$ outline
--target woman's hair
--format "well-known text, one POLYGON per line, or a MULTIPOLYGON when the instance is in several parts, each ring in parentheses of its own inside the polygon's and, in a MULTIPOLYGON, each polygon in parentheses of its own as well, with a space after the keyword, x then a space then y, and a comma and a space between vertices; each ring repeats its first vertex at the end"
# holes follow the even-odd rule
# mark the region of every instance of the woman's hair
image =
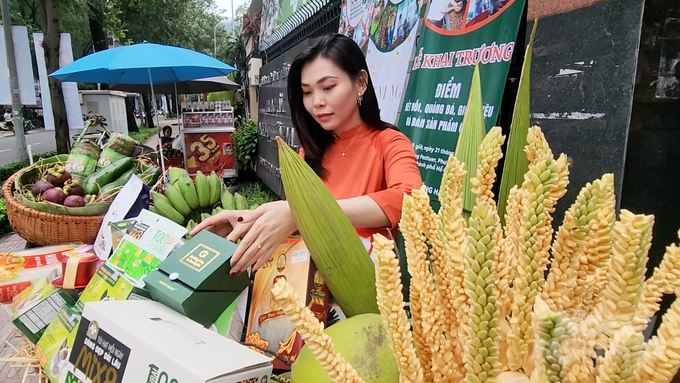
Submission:
POLYGON ((388 128, 397 129, 396 127, 381 120, 378 101, 364 56, 357 44, 352 39, 340 34, 331 34, 314 39, 306 49, 296 56, 289 69, 287 90, 291 113, 292 122, 304 152, 305 162, 321 177, 325 177, 325 170, 321 164, 326 150, 335 140, 333 133, 323 129, 310 113, 306 109, 303 102, 303 92, 301 86, 301 75, 303 67, 318 58, 328 59, 349 75, 350 79, 354 81, 360 76, 362 69, 367 73, 367 87, 362 99, 361 105, 358 106, 361 119, 370 129, 383 130, 388 128))

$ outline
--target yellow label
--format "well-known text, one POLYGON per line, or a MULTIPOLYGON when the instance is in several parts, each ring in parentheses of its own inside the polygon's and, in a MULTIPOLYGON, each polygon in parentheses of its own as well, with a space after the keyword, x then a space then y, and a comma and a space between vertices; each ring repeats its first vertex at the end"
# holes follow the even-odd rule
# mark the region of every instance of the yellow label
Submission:
POLYGON ((202 244, 199 244, 193 249, 179 260, 180 263, 197 272, 201 272, 206 267, 220 255, 220 252, 213 249, 202 244))

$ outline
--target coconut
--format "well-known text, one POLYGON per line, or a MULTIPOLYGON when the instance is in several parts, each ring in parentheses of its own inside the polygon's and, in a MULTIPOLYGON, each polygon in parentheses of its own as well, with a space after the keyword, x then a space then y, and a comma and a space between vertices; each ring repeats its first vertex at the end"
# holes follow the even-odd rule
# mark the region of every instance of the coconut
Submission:
MULTIPOLYGON (((331 337, 336 351, 340 353, 354 368, 365 383, 393 383, 399 381, 399 374, 396 361, 390 346, 388 335, 384 329, 382 319, 379 314, 361 314, 339 322, 323 331, 331 337)), ((334 383, 310 351, 306 344, 301 350, 291 369, 291 378, 293 383, 334 383)))

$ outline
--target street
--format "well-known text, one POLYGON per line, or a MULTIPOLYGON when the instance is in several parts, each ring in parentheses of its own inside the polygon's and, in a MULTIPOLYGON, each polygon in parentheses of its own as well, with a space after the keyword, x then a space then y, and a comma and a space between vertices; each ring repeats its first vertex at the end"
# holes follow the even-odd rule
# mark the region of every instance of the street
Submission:
MULTIPOLYGON (((26 134, 26 139, 27 145, 31 145, 32 154, 35 154, 55 150, 56 148, 54 136, 54 131, 49 131, 39 130, 37 131, 31 131, 26 134)), ((0 139, 0 166, 4 165, 10 162, 17 160, 17 146, 15 136, 10 132, 3 132, 3 135, 0 139)))

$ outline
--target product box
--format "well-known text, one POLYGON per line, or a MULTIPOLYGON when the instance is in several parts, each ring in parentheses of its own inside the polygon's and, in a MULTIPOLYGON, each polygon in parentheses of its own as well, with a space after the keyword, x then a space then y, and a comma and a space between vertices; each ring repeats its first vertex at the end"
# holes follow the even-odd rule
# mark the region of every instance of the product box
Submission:
MULTIPOLYGON (((295 361, 303 344, 303 340, 296 330, 294 326, 278 305, 271 291, 273 286, 279 279, 283 278, 288 281, 302 301, 301 303, 310 309, 325 326, 327 319, 329 300, 329 293, 322 276, 316 270, 304 241, 298 240, 289 240, 277 248, 268 262, 256 272, 253 285, 246 334, 246 343, 253 344, 277 354, 291 362, 295 361)), ((275 369, 291 369, 278 359, 274 359, 273 364, 275 369)))
POLYGON ((137 221, 135 218, 131 219, 114 222, 110 223, 111 231, 111 236, 112 248, 116 249, 122 240, 125 234, 129 232, 137 221))
POLYGON ((68 359, 65 381, 71 383, 95 382, 138 383, 215 383, 268 382, 272 371, 270 359, 205 328, 191 320, 159 303, 151 301, 127 301, 91 302, 86 306, 76 333, 74 345, 68 359))
POLYGON ((35 354, 47 377, 51 383, 65 382, 65 372, 68 361, 73 345, 77 328, 81 318, 81 312, 76 309, 65 305, 61 309, 53 319, 38 342, 35 348, 35 354))
POLYGON ((29 340, 35 344, 40 338, 46 328, 53 319, 59 310, 65 305, 72 306, 75 304, 75 300, 65 291, 53 286, 52 281, 60 277, 60 272, 56 269, 47 277, 37 281, 14 297, 12 307, 12 320, 14 324, 29 340))
POLYGON ((130 279, 139 286, 143 286, 145 277, 157 267, 168 255, 179 241, 186 233, 187 229, 162 216, 153 213, 147 210, 143 210, 136 219, 135 223, 123 236, 108 263, 122 272, 130 279))
POLYGON ((76 303, 76 308, 82 312, 86 303, 99 301, 118 300, 151 299, 150 294, 142 288, 138 287, 130 280, 108 263, 104 263, 99 268, 96 273, 82 293, 76 303))
POLYGON ((231 256, 236 249, 235 244, 206 230, 200 232, 179 249, 171 254, 168 258, 159 265, 157 270, 149 274, 145 279, 145 286, 154 300, 162 303, 207 327, 214 323, 223 312, 242 292, 251 283, 246 272, 233 276, 229 276, 231 256))
POLYGON ((240 342, 245 331, 245 329, 248 299, 250 294, 250 289, 246 288, 223 312, 213 324, 208 328, 211 330, 236 342, 240 342))
POLYGON ((24 289, 31 285, 32 282, 46 277, 56 269, 61 269, 59 258, 66 252, 74 249, 74 245, 61 245, 57 246, 49 246, 29 249, 8 253, 0 253, 0 303, 11 303, 13 298, 24 289))

